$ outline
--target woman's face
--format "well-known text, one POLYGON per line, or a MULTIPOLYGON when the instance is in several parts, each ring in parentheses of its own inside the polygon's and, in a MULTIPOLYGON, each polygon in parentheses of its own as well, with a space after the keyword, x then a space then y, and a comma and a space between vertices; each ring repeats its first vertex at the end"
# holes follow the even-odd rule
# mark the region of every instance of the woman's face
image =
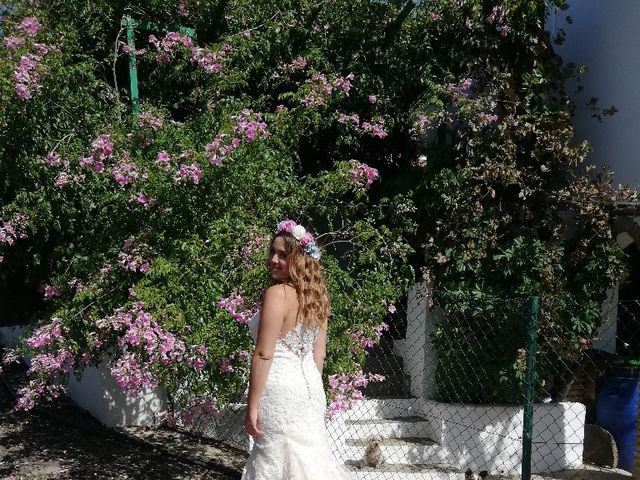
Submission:
POLYGON ((288 255, 284 238, 279 236, 274 239, 271 247, 268 259, 268 266, 270 270, 271 278, 275 281, 281 282, 289 280, 288 263, 288 255))

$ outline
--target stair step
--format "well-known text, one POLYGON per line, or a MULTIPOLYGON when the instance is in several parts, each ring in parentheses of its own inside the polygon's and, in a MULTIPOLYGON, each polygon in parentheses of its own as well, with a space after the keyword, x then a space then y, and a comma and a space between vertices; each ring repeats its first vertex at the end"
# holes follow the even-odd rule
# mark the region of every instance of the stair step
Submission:
MULTIPOLYGON (((407 437, 405 438, 384 438, 380 446, 381 452, 386 462, 390 464, 401 463, 407 463, 441 464, 445 459, 446 453, 442 447, 431 439, 426 437, 407 437)), ((335 449, 334 453, 343 461, 354 460, 359 461, 363 456, 371 437, 366 438, 352 439, 347 439, 344 444, 335 449)))
POLYGON ((355 419, 351 419, 345 420, 345 425, 357 425, 376 424, 380 423, 403 422, 413 423, 418 422, 424 422, 425 420, 422 416, 398 416, 379 418, 355 419))
POLYGON ((421 417, 415 416, 409 416, 405 417, 399 417, 372 419, 349 419, 344 422, 344 428, 347 438, 369 438, 374 435, 380 435, 385 438, 412 437, 423 437, 428 434, 430 426, 428 421, 421 417))
POLYGON ((401 464, 392 464, 388 463, 376 468, 372 467, 360 467, 360 461, 346 461, 345 464, 353 474, 355 478, 363 480, 396 480, 401 477, 404 480, 460 480, 464 474, 450 465, 441 463, 401 464))
POLYGON ((400 398, 380 398, 368 399, 359 403, 353 408, 341 413, 336 417, 338 421, 389 418, 408 416, 418 413, 422 410, 423 399, 405 396, 400 398))
MULTIPOLYGON (((388 437, 383 439, 381 443, 382 446, 406 446, 425 445, 423 446, 431 445, 435 445, 438 443, 427 437, 388 437)), ((351 446, 365 446, 369 444, 370 438, 354 438, 352 439, 346 439, 344 444, 351 446)))

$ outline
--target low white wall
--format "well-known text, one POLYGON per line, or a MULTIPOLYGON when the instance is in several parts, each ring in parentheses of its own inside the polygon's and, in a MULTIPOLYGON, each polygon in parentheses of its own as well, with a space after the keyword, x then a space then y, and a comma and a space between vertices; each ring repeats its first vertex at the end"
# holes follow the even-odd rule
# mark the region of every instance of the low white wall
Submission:
MULTIPOLYGON (((28 327, 23 325, 16 325, 10 326, 0 327, 0 344, 6 347, 10 348, 14 348, 17 344, 19 339, 28 329, 28 327)), ((29 367, 31 364, 31 359, 26 356, 21 356, 22 361, 29 367)))
POLYGON ((155 421, 155 415, 167 408, 167 395, 163 388, 159 387, 152 389, 146 388, 138 397, 131 397, 125 394, 115 381, 109 370, 107 360, 103 361, 98 367, 88 367, 84 369, 80 380, 71 375, 68 382, 68 394, 75 403, 88 412, 107 427, 128 426, 152 426, 155 421))
MULTIPOLYGON (((443 447, 446 462, 464 471, 469 467, 475 471, 488 470, 493 474, 519 474, 522 460, 523 409, 517 406, 505 405, 469 405, 444 403, 428 400, 423 405, 422 415, 429 419, 430 429, 428 435, 443 447)), ((582 464, 585 412, 585 407, 582 403, 563 402, 561 403, 535 404, 534 409, 532 463, 532 471, 536 473, 551 472, 582 464)))
MULTIPOLYGON (((155 419, 155 414, 167 408, 167 396, 165 390, 159 387, 152 389, 144 389, 141 395, 135 398, 126 395, 116 383, 109 370, 106 359, 97 367, 90 366, 84 369, 80 380, 71 374, 67 384, 69 397, 79 406, 87 411, 99 421, 107 427, 128 426, 153 426, 155 419)), ((28 328, 23 326, 0 327, 0 343, 9 347, 14 347, 19 337, 28 328)), ((22 358, 29 365, 29 358, 22 358)))

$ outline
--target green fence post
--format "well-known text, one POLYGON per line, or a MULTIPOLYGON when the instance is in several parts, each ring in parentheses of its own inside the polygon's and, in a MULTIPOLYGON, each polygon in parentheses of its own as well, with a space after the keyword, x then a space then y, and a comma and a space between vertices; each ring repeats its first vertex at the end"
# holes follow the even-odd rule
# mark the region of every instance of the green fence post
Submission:
POLYGON ((525 399, 523 417, 523 444, 522 467, 522 480, 531 480, 532 440, 533 418, 533 408, 535 393, 536 376, 535 371, 537 343, 537 323, 539 307, 539 297, 531 296, 529 304, 529 313, 526 332, 526 366, 524 384, 524 393, 525 399))
POLYGON ((135 33, 134 29, 138 23, 135 20, 128 16, 122 17, 121 26, 126 28, 127 34, 127 44, 129 48, 129 66, 130 88, 130 94, 132 105, 132 111, 135 117, 139 116, 140 110, 137 69, 135 49, 136 51, 135 42, 135 33))
POLYGON ((196 35, 195 29, 187 27, 158 24, 153 22, 140 22, 128 16, 124 16, 121 20, 121 26, 126 28, 127 42, 129 49, 129 67, 130 89, 130 94, 132 106, 132 112, 136 118, 141 113, 139 95, 136 56, 135 37, 135 27, 144 30, 150 30, 165 33, 172 31, 176 31, 195 39, 196 35))

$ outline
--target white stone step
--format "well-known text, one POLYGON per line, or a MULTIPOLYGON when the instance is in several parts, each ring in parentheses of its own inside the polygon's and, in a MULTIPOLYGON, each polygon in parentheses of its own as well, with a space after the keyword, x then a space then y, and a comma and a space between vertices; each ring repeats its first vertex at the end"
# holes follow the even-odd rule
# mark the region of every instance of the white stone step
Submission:
POLYGON ((359 403, 351 409, 341 413, 336 416, 336 421, 341 421, 350 419, 385 418, 390 418, 406 416, 410 416, 421 412, 422 407, 424 400, 420 398, 390 398, 388 399, 368 399, 359 403))
POLYGON ((445 464, 386 464, 379 468, 366 467, 360 468, 356 465, 347 463, 347 467, 349 468, 356 479, 361 480, 431 480, 460 480, 464 479, 464 474, 445 464))
POLYGON ((347 419, 344 423, 344 431, 343 436, 348 439, 357 438, 367 438, 378 434, 384 438, 393 437, 424 437, 429 436, 430 430, 428 421, 421 417, 413 416, 402 416, 402 417, 367 419, 347 419))
MULTIPOLYGON (((385 437, 380 445, 381 451, 386 463, 391 464, 442 464, 446 459, 446 451, 439 445, 428 438, 422 437, 390 438, 385 437)), ((357 439, 346 439, 345 444, 337 447, 334 452, 339 459, 344 462, 352 461, 357 462, 361 460, 369 442, 369 437, 357 439)))

